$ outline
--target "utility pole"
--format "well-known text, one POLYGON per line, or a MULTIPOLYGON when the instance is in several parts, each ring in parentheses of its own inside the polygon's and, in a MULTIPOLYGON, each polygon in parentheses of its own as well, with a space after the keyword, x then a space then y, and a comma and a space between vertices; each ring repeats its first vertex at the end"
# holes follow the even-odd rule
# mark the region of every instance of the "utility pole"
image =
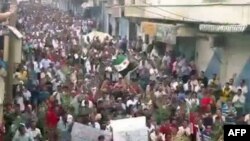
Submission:
POLYGON ((101 28, 100 26, 101 29, 99 30, 104 31, 104 4, 103 0, 101 0, 99 4, 100 4, 101 8, 101 28))
MULTIPOLYGON (((5 41, 9 43, 7 43, 8 49, 8 56, 7 75, 6 86, 6 90, 5 97, 6 95, 5 102, 6 103, 11 103, 13 98, 12 95, 13 97, 13 77, 15 64, 14 60, 15 56, 15 46, 13 41, 12 40, 13 37, 7 36, 5 36, 6 40, 5 41)), ((12 15, 8 21, 8 25, 15 27, 17 18, 17 14, 16 13, 12 15)), ((16 1, 13 1, 13 4, 16 4, 16 1)))
POLYGON ((14 58, 15 52, 14 47, 15 47, 13 42, 11 41, 11 37, 7 37, 9 41, 8 54, 7 76, 6 83, 6 88, 5 99, 5 103, 11 103, 13 98, 13 77, 15 64, 14 63, 14 58))
POLYGON ((98 6, 101 8, 100 18, 99 16, 100 20, 99 21, 99 30, 103 32, 105 32, 105 23, 106 25, 105 20, 105 3, 108 1, 104 0, 99 0, 98 6))

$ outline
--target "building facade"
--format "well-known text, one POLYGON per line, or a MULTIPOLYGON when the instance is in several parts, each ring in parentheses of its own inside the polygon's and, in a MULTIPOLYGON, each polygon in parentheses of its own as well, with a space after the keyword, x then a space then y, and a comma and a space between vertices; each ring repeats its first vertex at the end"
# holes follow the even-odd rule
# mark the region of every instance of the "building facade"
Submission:
MULTIPOLYGON (((215 73, 219 75, 220 79, 223 83, 227 81, 236 73, 237 75, 237 82, 244 78, 249 79, 249 85, 250 83, 250 77, 248 77, 248 73, 250 66, 250 48, 247 47, 250 45, 248 30, 248 26, 250 23, 250 0, 166 0, 105 0, 98 1, 88 0, 93 3, 91 16, 99 15, 100 23, 104 32, 108 32, 109 34, 128 38, 128 39, 133 40, 140 36, 145 37, 146 34, 151 39, 156 37, 161 41, 165 42, 173 47, 175 50, 189 59, 195 61, 199 70, 205 71, 209 78, 215 73), (99 11, 95 8, 98 7, 99 11)), ((75 0, 61 0, 65 3, 70 3, 66 1, 77 1, 75 0)), ((71 11, 73 6, 68 6, 71 11)), ((65 5, 60 7, 67 7, 67 4, 63 4, 65 5)), ((69 2, 73 5, 75 3, 69 2)))
MULTIPOLYGON (((250 36, 249 32, 250 16, 250 0, 125 0, 123 8, 124 12, 124 16, 128 19, 139 19, 140 31, 141 36, 148 35, 152 38, 156 36, 164 36, 161 38, 169 38, 165 35, 171 35, 172 38, 175 38, 175 42, 170 43, 168 39, 164 39, 165 43, 170 44, 175 50, 189 59, 195 61, 197 66, 200 71, 205 71, 208 77, 212 77, 213 73, 219 76, 221 82, 225 83, 236 74, 236 86, 244 78, 250 88, 250 36), (166 28, 158 28, 163 24, 166 28), (146 24, 146 28, 144 22, 150 22, 150 24, 146 24), (158 31, 166 32, 163 34, 158 31), (170 27, 174 27, 170 31, 170 27), (175 29, 174 35, 172 34, 175 29)), ((250 96, 248 96, 246 101, 250 101, 250 96)))
POLYGON ((125 15, 129 17, 139 17, 160 19, 171 20, 183 21, 202 22, 226 23, 235 24, 246 24, 250 23, 249 13, 250 1, 248 0, 125 0, 125 4, 126 6, 125 11, 125 15))
POLYGON ((250 44, 248 32, 248 26, 250 23, 250 0, 166 0, 125 0, 124 12, 124 16, 128 18, 139 18, 156 24, 161 23, 168 23, 175 25, 177 29, 175 49, 176 49, 183 53, 191 59, 194 59, 199 69, 205 71, 210 76, 215 73, 219 74, 221 81, 226 82, 233 74, 237 73, 237 80, 244 78, 249 78, 250 83, 250 78, 247 74, 249 62, 250 52, 250 48, 246 48, 250 44))

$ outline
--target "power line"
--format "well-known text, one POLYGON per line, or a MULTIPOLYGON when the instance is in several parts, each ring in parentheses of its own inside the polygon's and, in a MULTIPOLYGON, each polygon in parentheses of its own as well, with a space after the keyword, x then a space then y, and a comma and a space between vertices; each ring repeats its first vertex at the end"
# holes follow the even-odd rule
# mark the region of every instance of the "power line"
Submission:
MULTIPOLYGON (((188 19, 194 21, 201 21, 199 20, 187 17, 184 16, 170 11, 157 7, 152 7, 158 9, 167 13, 170 14, 180 17, 184 19, 188 19)), ((140 0, 141 2, 150 6, 154 6, 152 4, 145 2, 147 1, 140 0)), ((176 20, 177 20, 177 19, 176 18, 176 20)))
MULTIPOLYGON (((133 7, 133 8, 140 9, 143 11, 150 13, 155 15, 160 16, 165 19, 175 20, 175 21, 180 19, 177 19, 165 16, 165 15, 158 13, 148 10, 144 9, 146 8, 137 7, 133 7)), ((111 7, 112 7, 112 6, 111 5, 111 7)))
POLYGON ((164 19, 177 20, 179 19, 177 19, 171 18, 161 14, 148 10, 144 9, 146 8, 134 7, 135 8, 143 10, 149 13, 153 13, 152 14, 160 16, 164 18, 164 19))
MULTIPOLYGON (((180 20, 178 19, 177 19, 165 16, 165 15, 158 13, 148 10, 147 10, 144 8, 142 8, 138 6, 133 6, 133 8, 140 9, 143 11, 145 11, 149 13, 163 17, 165 19, 176 20, 180 20)), ((125 6, 118 6, 121 7, 127 7, 125 6)), ((113 6, 109 6, 109 8, 111 7, 115 7, 113 6)))

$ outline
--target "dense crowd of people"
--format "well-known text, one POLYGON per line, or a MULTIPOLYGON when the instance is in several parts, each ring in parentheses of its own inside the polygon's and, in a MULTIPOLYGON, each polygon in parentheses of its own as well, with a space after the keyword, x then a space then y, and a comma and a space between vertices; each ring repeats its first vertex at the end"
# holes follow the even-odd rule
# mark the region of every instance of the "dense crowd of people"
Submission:
MULTIPOLYGON (((167 49, 164 56, 158 56, 150 51, 158 46, 153 42, 147 45, 140 36, 130 44, 125 37, 113 37, 102 40, 97 37, 91 38, 83 38, 83 35, 89 33, 96 27, 90 20, 68 14, 49 7, 34 4, 32 5, 20 5, 19 10, 18 29, 24 34, 23 45, 23 59, 16 69, 14 76, 15 80, 13 94, 14 102, 5 106, 5 140, 22 141, 39 141, 43 140, 56 141, 71 141, 71 130, 74 122, 78 122, 98 129, 111 131, 109 120, 142 116, 146 116, 149 136, 149 141, 185 141, 222 140, 223 130, 223 124, 250 124, 250 115, 245 112, 245 96, 248 92, 248 88, 244 79, 239 86, 235 86, 233 77, 225 85, 221 85, 216 74, 211 78, 207 78, 204 72, 198 72, 194 63, 184 57, 176 56, 171 49, 167 49), (118 54, 124 54, 139 63, 137 69, 131 73, 129 79, 119 74, 112 66, 112 59, 118 54)), ((105 137, 100 135, 97 140, 104 141, 105 137)), ((1 70, 5 68, 1 66, 1 70)))

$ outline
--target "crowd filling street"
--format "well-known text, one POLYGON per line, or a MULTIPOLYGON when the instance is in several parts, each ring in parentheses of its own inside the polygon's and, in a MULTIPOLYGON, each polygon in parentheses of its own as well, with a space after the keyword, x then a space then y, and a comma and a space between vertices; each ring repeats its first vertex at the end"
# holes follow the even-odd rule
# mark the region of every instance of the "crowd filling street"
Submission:
MULTIPOLYGON (((248 88, 244 79, 239 86, 234 84, 234 76, 225 84, 221 84, 216 74, 211 78, 207 78, 204 72, 196 69, 194 62, 185 58, 185 56, 178 56, 170 49, 166 49, 164 57, 150 52, 158 45, 153 42, 147 45, 140 36, 131 42, 124 37, 107 36, 106 38, 101 37, 87 38, 83 36, 96 29, 97 24, 93 20, 71 15, 53 8, 34 4, 19 5, 17 28, 23 33, 23 62, 17 66, 14 73, 13 102, 4 107, 4 127, 1 131, 1 135, 5 135, 3 141, 71 141, 71 130, 75 121, 101 130, 111 131, 110 120, 117 119, 145 116, 150 141, 203 141, 207 138, 212 141, 223 140, 223 124, 250 124, 250 115, 245 108, 245 96, 248 92, 248 88), (124 77, 112 66, 112 59, 121 53, 137 64, 137 68, 130 72, 130 77, 124 77)), ((98 136, 95 141, 105 141, 105 136, 98 136)), ((1 65, 1 73, 4 73, 5 66, 1 65)))

